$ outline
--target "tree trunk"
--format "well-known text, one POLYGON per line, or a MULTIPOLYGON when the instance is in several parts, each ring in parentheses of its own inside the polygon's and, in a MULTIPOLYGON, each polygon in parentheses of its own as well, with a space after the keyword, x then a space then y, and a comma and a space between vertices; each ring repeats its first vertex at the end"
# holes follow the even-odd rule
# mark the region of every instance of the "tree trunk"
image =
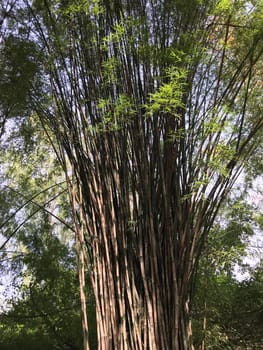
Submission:
POLYGON ((154 256, 146 247, 140 261, 136 255, 131 256, 125 252, 119 252, 117 258, 101 243, 102 250, 97 244, 96 249, 99 253, 95 260, 93 284, 96 300, 98 327, 98 337, 99 349, 107 350, 116 349, 130 349, 134 350, 145 349, 157 350, 161 349, 188 350, 192 349, 191 344, 191 330, 189 322, 189 295, 186 283, 187 277, 182 283, 171 266, 168 259, 164 259, 164 264, 156 263, 150 258, 154 256), (174 273, 174 278, 168 275, 174 273))
MULTIPOLYGON (((177 233, 172 229, 175 225, 173 220, 159 222, 160 214, 155 214, 149 198, 156 196, 156 191, 149 196, 148 185, 133 193, 129 193, 129 184, 118 189, 118 185, 121 180, 116 172, 114 176, 116 181, 112 187, 106 186, 110 182, 109 175, 105 171, 101 177, 97 176, 91 179, 88 186, 90 193, 86 200, 95 199, 97 204, 91 208, 93 219, 88 222, 88 231, 92 232, 91 247, 93 265, 92 270, 92 281, 96 302, 99 350, 122 349, 132 350, 147 349, 157 350, 162 349, 191 350, 191 328, 189 322, 189 307, 193 268, 192 245, 186 246, 184 237, 187 229, 177 233), (116 196, 116 190, 123 191, 122 196, 116 196)), ((112 168, 107 166, 107 160, 103 161, 106 170, 112 168)), ((181 225, 188 225, 188 220, 182 220, 181 225)), ((108 161, 116 159, 108 157, 108 161)), ((170 200, 168 196, 164 200, 170 200)), ((190 232, 188 236, 195 234, 190 232)))

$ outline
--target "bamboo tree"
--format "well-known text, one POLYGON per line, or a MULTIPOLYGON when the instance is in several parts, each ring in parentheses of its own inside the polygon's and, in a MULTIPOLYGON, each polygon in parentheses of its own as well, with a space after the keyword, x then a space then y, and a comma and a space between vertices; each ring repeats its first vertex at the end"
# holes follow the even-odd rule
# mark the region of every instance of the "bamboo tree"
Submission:
POLYGON ((68 184, 76 223, 79 227, 78 242, 81 254, 89 269, 96 302, 98 349, 191 349, 191 329, 189 321, 194 276, 205 238, 210 230, 220 207, 243 167, 245 161, 256 148, 255 137, 263 125, 261 110, 251 110, 248 105, 256 86, 262 84, 258 74, 263 47, 259 4, 248 10, 243 3, 228 1, 138 1, 45 1, 24 2, 29 17, 23 21, 30 23, 32 37, 41 52, 45 89, 49 97, 46 101, 32 96, 32 102, 49 138, 52 133, 56 135, 58 146, 55 151, 69 179, 68 184))

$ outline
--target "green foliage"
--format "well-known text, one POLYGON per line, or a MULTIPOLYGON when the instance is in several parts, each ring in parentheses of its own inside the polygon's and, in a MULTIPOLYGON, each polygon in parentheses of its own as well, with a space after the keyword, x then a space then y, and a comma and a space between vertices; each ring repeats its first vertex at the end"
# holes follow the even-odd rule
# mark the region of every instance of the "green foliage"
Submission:
POLYGON ((147 115, 153 115, 157 113, 168 114, 176 118, 180 117, 179 109, 185 107, 182 101, 183 91, 185 85, 185 81, 186 73, 183 69, 177 70, 179 69, 172 69, 172 68, 167 71, 167 78, 169 82, 162 84, 158 90, 150 95, 150 103, 146 107, 147 115))
POLYGON ((83 13, 87 15, 94 15, 96 16, 103 12, 103 8, 100 4, 100 0, 88 0, 90 1, 84 0, 75 0, 73 1, 67 1, 61 2, 62 4, 61 9, 60 9, 63 14, 68 16, 71 17, 77 14, 83 13))
POLYGON ((233 4, 233 1, 229 0, 219 0, 216 5, 215 10, 216 13, 220 13, 224 12, 229 13, 229 12, 232 8, 233 4))
POLYGON ((1 97, 0 102, 1 110, 11 116, 17 116, 25 113, 25 112, 29 107, 29 98, 34 88, 34 93, 37 93, 37 87, 35 84, 35 79, 38 72, 38 65, 36 61, 37 51, 35 44, 30 41, 24 40, 11 35, 5 39, 4 43, 1 47, 0 54, 1 52, 0 69, 0 91, 1 97), (12 92, 16 91, 15 97, 12 92))
POLYGON ((260 214, 255 216, 255 219, 257 223, 259 226, 260 230, 263 230, 263 213, 260 214))
POLYGON ((76 273, 76 261, 73 252, 54 234, 47 214, 43 213, 32 221, 28 221, 20 230, 15 238, 17 243, 12 246, 17 248, 17 254, 7 255, 13 260, 10 267, 13 271, 14 276, 13 289, 17 289, 20 295, 18 300, 10 300, 12 307, 7 313, 1 314, 0 343, 2 349, 14 349, 17 345, 21 349, 41 348, 46 349, 81 349, 82 342, 79 298, 78 287, 78 279, 76 273))
POLYGON ((243 261, 246 254, 247 240, 253 233, 256 223, 253 213, 253 207, 240 198, 228 202, 221 214, 220 224, 215 225, 209 236, 204 252, 200 260, 192 315, 196 349, 201 347, 203 341, 207 349, 252 349, 260 347, 262 343, 261 331, 262 323, 262 286, 260 286, 262 278, 262 268, 260 264, 254 269, 244 265, 243 261), (243 281, 238 281, 233 273, 236 265, 242 266, 244 270, 249 271, 249 278, 243 281), (204 329, 204 319, 206 325, 204 329))
POLYGON ((117 77, 116 76, 116 70, 118 63, 118 62, 115 57, 110 57, 110 58, 103 62, 103 72, 104 78, 106 83, 110 83, 111 84, 115 82, 116 82, 117 77))
POLYGON ((193 325, 196 331, 194 333, 196 337, 195 342, 197 346, 201 344, 202 339, 205 340, 206 349, 245 349, 261 349, 263 342, 261 329, 263 324, 262 312, 263 308, 262 300, 262 266, 258 266, 254 271, 251 271, 251 275, 249 279, 242 282, 241 283, 229 276, 218 275, 216 276, 208 272, 206 276, 198 280, 198 293, 195 305, 195 312, 193 321, 193 325), (203 317, 206 317, 207 327, 204 333, 202 329, 203 317), (205 299, 206 305, 203 304, 205 299))
POLYGON ((102 121, 98 122, 95 126, 89 126, 87 129, 88 133, 92 135, 98 135, 104 132, 115 132, 122 129, 121 128, 125 125, 132 121, 135 114, 135 108, 131 100, 128 96, 124 94, 120 94, 115 102, 111 104, 110 99, 99 99, 97 107, 98 111, 101 116, 102 121))
MULTIPOLYGON (((30 118, 19 118, 19 128, 9 128, 9 132, 1 144, 1 161, 4 166, 1 170, 1 180, 4 185, 1 190, 0 201, 2 241, 9 242, 1 249, 1 271, 6 273, 10 276, 11 284, 5 303, 9 307, 0 314, 0 348, 8 350, 17 349, 62 349, 82 350, 82 331, 80 311, 79 291, 75 251, 73 247, 74 237, 70 229, 71 217, 61 169, 54 158, 51 148, 46 142, 43 130, 36 121, 36 117, 32 114, 30 118)), ((96 327, 93 297, 89 285, 86 292, 89 297, 89 304, 91 343, 96 347, 96 327)))
POLYGON ((55 346, 53 346, 52 341, 48 334, 43 334, 43 330, 38 322, 31 320, 25 323, 19 323, 19 321, 12 319, 12 315, 10 315, 10 320, 8 315, 6 318, 2 317, 1 321, 0 332, 1 338, 0 343, 1 349, 6 350, 28 349, 31 350, 40 349, 47 350, 51 349, 52 350, 58 348, 55 346))

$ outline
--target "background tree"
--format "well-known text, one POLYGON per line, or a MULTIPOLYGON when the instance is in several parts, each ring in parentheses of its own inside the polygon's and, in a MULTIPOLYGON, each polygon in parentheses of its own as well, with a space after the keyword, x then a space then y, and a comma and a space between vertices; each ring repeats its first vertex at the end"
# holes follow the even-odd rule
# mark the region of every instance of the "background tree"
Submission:
POLYGON ((260 279, 261 263, 259 262, 257 268, 252 268, 244 264, 245 257, 251 260, 257 257, 252 255, 249 242, 258 229, 257 218, 255 214, 255 204, 250 204, 242 198, 235 197, 225 203, 208 239, 200 261, 196 281, 194 303, 192 313, 195 349, 245 349, 260 348, 262 342, 260 329, 261 325, 260 316, 261 312, 260 291, 260 279), (237 275, 237 265, 240 270, 237 275))
MULTIPOLYGON (((2 282, 6 290, 6 298, 3 306, 1 305, 0 347, 7 350, 16 349, 82 349, 81 314, 76 255, 74 243, 74 230, 71 226, 71 215, 67 200, 65 181, 52 152, 51 146, 45 142, 43 129, 36 123, 36 116, 13 118, 17 123, 16 127, 11 128, 9 122, 9 130, 1 141, 0 155, 2 168, 0 180, 1 186, 0 200, 1 220, 0 224, 1 232, 0 266, 1 270, 1 281, 6 272, 8 276, 8 282, 2 282)), ((91 324, 91 344, 95 349, 96 337, 94 302, 90 287, 86 291, 89 301, 88 307, 91 324)))
MULTIPOLYGON (((19 11, 24 26, 31 26, 30 38, 34 41, 42 71, 43 98, 39 99, 31 89, 31 102, 50 140, 54 133, 57 142, 53 146, 66 176, 77 234, 80 264, 88 267, 96 301, 98 349, 191 349, 191 328, 189 322, 194 277, 205 239, 210 231, 220 207, 250 155, 257 148, 257 137, 263 125, 259 95, 262 84, 259 73, 262 67, 262 3, 256 1, 248 5, 240 1, 131 1, 36 1, 32 4, 25 0, 19 11)), ((84 321, 84 348, 88 349, 87 328, 84 321)), ((85 285, 81 279, 81 292, 85 285)))
POLYGON ((77 275, 75 270, 76 260, 74 256, 70 256, 63 244, 51 234, 50 229, 44 224, 40 230, 39 223, 37 229, 29 225, 25 225, 24 229, 31 233, 20 232, 24 237, 23 254, 19 251, 16 253, 13 249, 12 266, 16 265, 16 269, 13 273, 16 282, 11 288, 19 291, 19 296, 17 300, 10 300, 11 308, 0 315, 1 323, 0 333, 1 337, 0 343, 1 349, 34 349, 38 348, 43 349, 82 349, 82 342, 81 323, 77 275), (17 267, 18 263, 23 267, 22 271, 17 267))

